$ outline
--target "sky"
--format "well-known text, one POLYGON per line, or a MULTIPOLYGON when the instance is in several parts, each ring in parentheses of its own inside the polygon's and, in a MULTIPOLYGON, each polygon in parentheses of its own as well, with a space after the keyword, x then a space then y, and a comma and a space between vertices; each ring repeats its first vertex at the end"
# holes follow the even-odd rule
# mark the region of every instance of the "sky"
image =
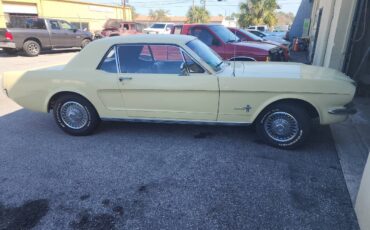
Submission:
MULTIPOLYGON (((189 8, 192 4, 193 0, 127 0, 128 4, 134 6, 138 14, 147 15, 150 9, 156 10, 157 9, 163 9, 168 10, 170 15, 177 16, 184 16, 189 8)), ((205 0, 207 8, 211 14, 215 16, 221 14, 226 16, 239 11, 239 3, 246 0, 223 0, 221 3, 216 0, 205 0)), ((281 11, 288 13, 289 12, 296 13, 302 0, 277 0, 277 1, 281 8, 281 11)), ((85 0, 99 3, 118 4, 122 2, 121 0, 85 0)), ((195 4, 200 5, 203 0, 194 0, 195 4)))

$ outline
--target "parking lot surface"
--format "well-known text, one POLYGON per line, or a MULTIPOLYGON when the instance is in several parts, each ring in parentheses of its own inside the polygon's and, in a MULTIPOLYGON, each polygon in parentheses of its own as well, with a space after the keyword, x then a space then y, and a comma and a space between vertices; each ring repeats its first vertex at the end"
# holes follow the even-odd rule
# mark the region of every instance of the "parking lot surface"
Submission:
MULTIPOLYGON (((317 129, 308 145, 297 151, 283 151, 262 144, 257 138, 252 128, 238 127, 197 126, 103 122, 95 135, 84 137, 74 137, 64 134, 56 125, 51 114, 36 113, 21 108, 1 94, 0 99, 0 229, 108 229, 358 229, 357 221, 345 183, 329 127, 317 129)), ((0 72, 65 62, 77 53, 50 53, 36 58, 0 56, 0 72)))

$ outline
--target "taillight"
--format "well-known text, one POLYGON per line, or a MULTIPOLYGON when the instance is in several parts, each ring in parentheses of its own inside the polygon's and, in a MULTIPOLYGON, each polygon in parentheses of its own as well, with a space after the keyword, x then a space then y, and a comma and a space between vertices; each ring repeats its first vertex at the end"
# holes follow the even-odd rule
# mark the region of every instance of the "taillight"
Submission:
POLYGON ((12 33, 8 32, 6 32, 5 35, 5 39, 8 40, 13 41, 13 37, 12 33))

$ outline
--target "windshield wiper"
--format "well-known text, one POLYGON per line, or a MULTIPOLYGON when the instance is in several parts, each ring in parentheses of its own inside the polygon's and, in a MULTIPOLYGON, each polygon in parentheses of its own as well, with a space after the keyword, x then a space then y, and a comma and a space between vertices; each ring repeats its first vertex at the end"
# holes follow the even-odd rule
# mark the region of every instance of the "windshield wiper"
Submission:
POLYGON ((218 68, 225 62, 221 61, 221 62, 214 67, 218 68))
POLYGON ((225 43, 232 43, 237 42, 237 40, 229 40, 225 43))

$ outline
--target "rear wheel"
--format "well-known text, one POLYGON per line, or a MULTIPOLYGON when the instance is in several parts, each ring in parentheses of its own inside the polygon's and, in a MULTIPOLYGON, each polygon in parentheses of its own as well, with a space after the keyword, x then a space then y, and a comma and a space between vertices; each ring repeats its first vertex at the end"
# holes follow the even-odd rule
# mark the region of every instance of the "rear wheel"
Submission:
POLYGON ((31 40, 27 40, 23 45, 23 49, 27 56, 34 57, 39 55, 41 51, 41 47, 39 43, 35 41, 31 40))
POLYGON ((76 95, 64 95, 57 99, 54 105, 53 110, 54 117, 59 127, 64 131, 69 134, 78 136, 82 136, 91 134, 98 126, 100 122, 100 118, 97 112, 91 103, 84 98, 80 96, 76 95))
POLYGON ((256 126, 257 132, 262 139, 267 143, 275 147, 286 149, 293 149, 298 147, 304 143, 310 135, 312 122, 310 117, 305 109, 295 104, 285 103, 277 103, 266 108, 259 117, 256 122, 256 126))

